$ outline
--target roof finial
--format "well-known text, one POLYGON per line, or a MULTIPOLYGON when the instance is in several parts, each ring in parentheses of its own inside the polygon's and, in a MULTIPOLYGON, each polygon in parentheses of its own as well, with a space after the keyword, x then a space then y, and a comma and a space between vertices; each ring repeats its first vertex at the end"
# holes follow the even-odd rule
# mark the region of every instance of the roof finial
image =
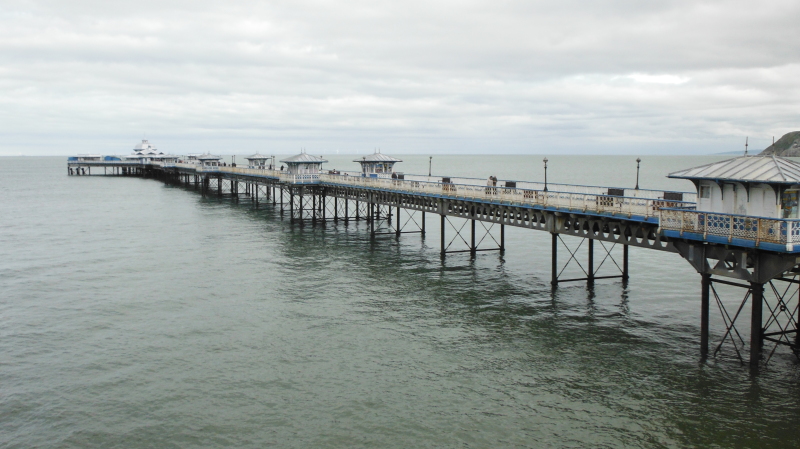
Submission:
POLYGON ((749 137, 746 137, 745 150, 745 151, 744 155, 747 156, 748 154, 748 143, 749 137))

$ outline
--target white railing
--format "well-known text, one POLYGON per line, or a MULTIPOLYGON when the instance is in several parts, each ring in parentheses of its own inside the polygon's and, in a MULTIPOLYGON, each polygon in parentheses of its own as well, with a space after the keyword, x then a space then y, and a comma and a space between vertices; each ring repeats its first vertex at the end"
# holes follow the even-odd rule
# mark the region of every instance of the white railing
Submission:
POLYGON ((279 170, 263 169, 224 166, 219 168, 219 171, 226 173, 254 176, 275 178, 279 178, 281 173, 279 170))
POLYGON ((679 201, 614 196, 556 191, 530 190, 526 189, 482 186, 410 180, 386 179, 344 175, 321 174, 320 181, 328 184, 365 187, 399 192, 448 197, 452 198, 499 202, 517 205, 539 206, 585 212, 643 216, 647 218, 656 217, 659 209, 666 207, 672 208, 693 206, 693 204, 679 201))
MULTIPOLYGON (((670 194, 680 194, 682 202, 696 202, 696 192, 675 192, 671 191, 595 186, 547 183, 548 190, 563 192, 597 195, 606 195, 628 197, 632 198, 663 199, 670 194)), ((544 190, 545 184, 540 182, 536 182, 504 180, 498 180, 497 188, 505 187, 506 182, 512 182, 516 184, 516 188, 530 190, 544 190)), ((450 183, 464 185, 486 186, 487 180, 483 179, 455 177, 449 177, 450 183)), ((441 182, 442 176, 431 176, 408 174, 404 174, 404 179, 423 182, 441 182)))
POLYGON ((138 161, 128 161, 124 160, 112 161, 86 161, 68 160, 68 165, 82 165, 105 166, 136 165, 144 165, 138 161))
POLYGON ((660 210, 659 226, 663 230, 677 231, 682 234, 686 232, 700 234, 706 239, 709 235, 726 238, 729 243, 734 239, 741 239, 754 241, 756 245, 763 242, 785 245, 788 251, 793 251, 794 245, 800 243, 800 220, 792 219, 781 219, 717 213, 665 208, 660 210))
MULTIPOLYGON (((318 173, 308 174, 291 174, 283 172, 278 172, 280 173, 279 177, 279 181, 294 184, 311 184, 318 183, 322 176, 318 173)), ((329 175, 332 176, 337 176, 335 175, 329 175)))

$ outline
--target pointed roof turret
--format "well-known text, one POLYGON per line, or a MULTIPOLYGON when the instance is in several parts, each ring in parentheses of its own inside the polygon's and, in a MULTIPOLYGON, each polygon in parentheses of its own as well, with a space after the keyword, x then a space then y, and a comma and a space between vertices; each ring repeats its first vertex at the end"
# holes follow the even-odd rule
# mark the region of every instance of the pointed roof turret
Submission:
POLYGON ((281 160, 280 162, 292 164, 303 163, 317 163, 319 164, 329 162, 321 157, 318 157, 308 154, 303 150, 300 154, 281 160))
POLYGON ((402 162, 402 160, 397 158, 382 154, 379 149, 372 154, 353 161, 356 162, 402 162))

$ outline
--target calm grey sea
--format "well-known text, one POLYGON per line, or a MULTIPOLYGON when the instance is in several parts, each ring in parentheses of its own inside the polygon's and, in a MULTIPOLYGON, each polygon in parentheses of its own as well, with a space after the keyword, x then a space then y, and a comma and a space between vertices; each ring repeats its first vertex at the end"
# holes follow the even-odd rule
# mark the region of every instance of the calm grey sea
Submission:
MULTIPOLYGON (((365 223, 293 226, 270 206, 203 197, 193 190, 139 178, 67 177, 66 158, 0 158, 0 448, 62 447, 89 448, 436 447, 800 447, 800 383, 797 363, 784 353, 755 377, 728 351, 704 364, 698 360, 699 276, 678 255, 631 249, 631 281, 626 288, 617 280, 598 281, 593 290, 581 283, 549 288, 549 234, 521 229, 507 229, 507 253, 484 252, 474 260, 459 254, 440 259, 437 221, 431 216, 426 239, 414 234, 370 240, 365 223)), ((549 182, 632 186, 635 181, 635 157, 549 156, 549 182)), ((433 174, 537 180, 543 177, 541 156, 433 156, 433 174)), ((722 157, 644 157, 640 182, 644 188, 691 189, 691 183, 665 179, 666 173, 722 157)), ((397 169, 410 173, 427 173, 429 158, 407 155, 397 169)), ((325 167, 354 170, 353 156, 334 155, 325 167)), ((724 328, 715 315, 711 333, 719 340, 724 328)))

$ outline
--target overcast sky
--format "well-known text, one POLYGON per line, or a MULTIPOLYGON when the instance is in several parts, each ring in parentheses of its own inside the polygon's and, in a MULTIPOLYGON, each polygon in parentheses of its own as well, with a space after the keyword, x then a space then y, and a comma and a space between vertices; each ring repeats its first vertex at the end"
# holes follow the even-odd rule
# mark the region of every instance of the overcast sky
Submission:
POLYGON ((380 147, 387 153, 709 153, 741 150, 748 135, 753 148, 762 149, 772 138, 800 128, 800 1, 650 1, 634 0, 600 1, 407 0, 399 1, 202 1, 141 0, 129 2, 69 0, 39 1, 3 0, 0 4, 0 154, 127 153, 143 135, 161 149, 178 154, 194 151, 292 153, 303 147, 314 153, 357 153, 380 147))

